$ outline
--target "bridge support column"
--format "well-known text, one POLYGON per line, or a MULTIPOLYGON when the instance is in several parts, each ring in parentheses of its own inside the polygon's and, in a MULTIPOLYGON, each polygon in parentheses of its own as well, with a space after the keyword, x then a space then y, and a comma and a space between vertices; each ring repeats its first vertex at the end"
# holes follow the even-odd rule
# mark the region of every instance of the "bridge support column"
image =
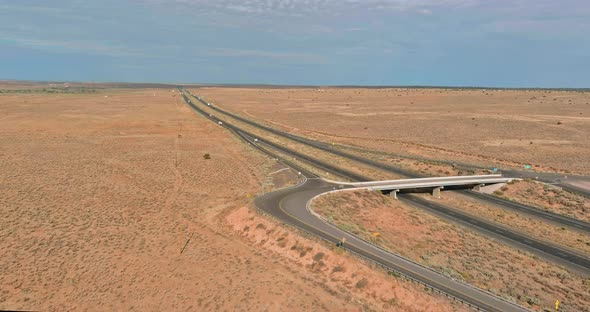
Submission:
POLYGON ((474 191, 481 192, 481 188, 485 186, 485 184, 481 184, 474 186, 472 190, 474 191))
POLYGON ((432 196, 436 198, 441 198, 441 191, 443 188, 443 186, 439 186, 441 187, 434 188, 432 191, 432 196))
POLYGON ((389 193, 389 197, 390 197, 397 200, 398 199, 397 196, 397 192, 398 194, 399 190, 393 190, 389 193))

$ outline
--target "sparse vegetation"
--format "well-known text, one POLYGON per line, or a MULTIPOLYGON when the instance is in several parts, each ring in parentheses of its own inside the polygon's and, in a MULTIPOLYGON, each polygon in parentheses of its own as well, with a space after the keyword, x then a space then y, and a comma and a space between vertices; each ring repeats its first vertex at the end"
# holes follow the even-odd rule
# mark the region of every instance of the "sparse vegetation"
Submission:
POLYGON ((449 277, 465 281, 509 299, 513 298, 523 304, 528 306, 527 300, 533 302, 535 307, 549 307, 556 296, 562 298, 563 309, 582 310, 590 303, 583 295, 588 289, 581 277, 570 273, 544 260, 454 225, 392 199, 372 192, 355 191, 329 194, 320 197, 312 202, 312 208, 321 215, 333 214, 336 226, 345 226, 349 229, 356 229, 361 237, 368 240, 372 238, 372 231, 360 231, 361 227, 379 228, 380 238, 375 243, 430 267, 449 277), (388 202, 383 202, 384 197, 388 202))
POLYGON ((90 94, 97 93, 97 88, 79 87, 46 87, 47 88, 23 89, 0 89, 0 94, 90 94))
POLYGON ((322 259, 325 255, 323 252, 319 252, 317 253, 313 256, 313 260, 316 261, 321 261, 322 259))
MULTIPOLYGON (((259 310, 266 304, 259 294, 273 298, 285 298, 302 310, 388 309, 387 304, 409 307, 399 294, 406 292, 417 301, 409 310, 423 310, 433 306, 454 309, 447 299, 424 293, 402 279, 394 280, 349 256, 344 249, 326 245, 300 235, 262 217, 250 215, 237 222, 225 220, 244 207, 244 192, 219 187, 239 184, 248 195, 257 193, 267 159, 255 153, 248 153, 225 132, 206 130, 205 121, 175 108, 170 97, 134 90, 117 94, 117 103, 92 94, 98 90, 42 88, 35 90, 0 90, 9 105, 1 105, 0 144, 11 153, 0 155, 0 178, 12 182, 0 197, 5 217, 0 232, 5 235, 0 278, 0 302, 12 300, 45 310, 84 310, 102 306, 111 310, 143 309, 169 307, 208 310, 228 310, 237 295, 245 309, 259 310), (224 156, 209 162, 195 160, 191 156, 204 150, 224 156), (164 296, 157 290, 162 282, 179 285, 173 296, 164 296), (177 257, 179 241, 184 241, 193 231, 196 235, 181 258, 177 257), (183 160, 177 168, 171 168, 169 158, 172 150, 183 160), (61 296, 52 295, 65 284, 72 289, 61 296), (188 135, 176 134, 179 121, 188 135), (119 303, 122 296, 129 298, 130 303, 119 303), (204 291, 194 298, 195 287, 204 291), (288 277, 273 281, 272 275, 288 277), (89 290, 101 296, 87 296, 89 290), (59 97, 54 103, 48 95, 59 97), (169 140, 176 135, 183 140, 169 140), (428 299, 436 304, 424 304, 428 299)), ((356 192, 340 201, 328 214, 331 221, 368 240, 377 228, 381 235, 376 242, 435 268, 446 275, 476 283, 481 287, 540 309, 562 294, 562 310, 583 311, 589 306, 587 296, 590 280, 546 265, 544 261, 450 226, 414 210, 407 210, 374 191, 361 201, 366 193, 356 192)), ((497 142, 492 124, 507 123, 506 131, 521 131, 511 126, 514 115, 477 117, 478 134, 442 133, 427 136, 394 130, 387 106, 372 108, 385 113, 372 116, 369 129, 362 103, 353 103, 340 116, 364 136, 359 139, 342 127, 336 131, 303 113, 292 116, 292 129, 338 142, 386 149, 405 153, 481 161, 520 166, 519 154, 496 153, 508 149, 526 147, 532 137, 520 133, 523 139, 497 142), (440 136, 449 138, 445 146, 439 145, 440 136), (379 118, 387 117, 385 131, 379 118), (353 120, 363 120, 356 129, 353 120), (396 133, 396 138, 386 137, 387 133, 396 133), (504 154, 511 159, 494 159, 504 154), (398 138, 413 137, 414 142, 398 138)), ((544 119, 531 122, 551 129, 553 137, 545 141, 534 137, 536 149, 552 144, 559 147, 564 166, 577 173, 589 167, 579 152, 588 146, 576 136, 561 138, 561 132, 575 127, 586 130, 583 118, 563 120, 567 127, 554 127, 556 118, 569 118, 566 111, 544 119)), ((551 188, 533 186, 517 190, 525 199, 542 198, 544 207, 565 213, 588 213, 586 201, 551 188)), ((427 175, 475 173, 471 168, 443 163, 383 156, 383 159, 427 175)), ((420 110, 424 123, 461 118, 461 105, 440 111, 430 106, 434 120, 420 110)), ((546 170, 561 160, 548 152, 535 155, 544 166, 534 165, 536 170, 546 170)), ((331 106, 330 101, 318 96, 316 112, 331 106)), ((500 189, 501 196, 514 196, 517 185, 500 189)), ((394 114, 395 119, 412 121, 414 110, 400 118, 394 114)), ((487 94, 492 104, 498 102, 497 92, 487 94)), ((581 236, 578 243, 590 246, 590 239, 581 236)), ((299 91, 290 90, 293 99, 300 101, 299 91)), ((286 122, 277 112, 276 123, 286 122)), ((497 216, 510 218, 512 214, 501 212, 497 216)), ((421 99, 414 106, 424 109, 421 99)), ((569 235, 564 227, 557 234, 569 235)), ((543 109, 534 96, 536 107, 543 109)), ((208 152, 202 159, 212 159, 208 152)), ((426 90, 431 98, 436 93, 426 90)))
POLYGON ((400 278, 401 276, 401 274, 396 271, 388 271, 388 274, 396 278, 400 278))
POLYGON ((431 293, 424 293, 420 285, 402 279, 398 280, 389 278, 380 270, 376 270, 371 266, 345 253, 341 253, 342 249, 326 245, 317 241, 295 235, 289 230, 285 230, 280 224, 269 219, 264 218, 246 207, 242 207, 230 213, 227 217, 228 223, 241 235, 257 247, 273 252, 273 259, 289 258, 291 262, 288 267, 299 267, 310 273, 305 279, 314 282, 318 282, 326 292, 336 297, 346 298, 347 302, 360 302, 363 310, 380 310, 384 307, 400 306, 405 310, 424 311, 436 305, 438 311, 470 311, 466 306, 458 305, 448 306, 448 299, 439 295, 431 293), (253 227, 262 222, 266 230, 244 232, 240 230, 245 224, 253 227), (292 240, 286 247, 279 244, 288 240, 292 240), (414 300, 399 300, 396 298, 406 298, 411 296, 414 300), (408 294, 407 287, 412 288, 408 294), (301 251, 306 251, 302 256, 301 251))
POLYGON ((256 193, 270 160, 257 153, 249 152, 228 133, 207 127, 210 122, 174 105, 170 92, 130 89, 117 92, 115 102, 96 95, 3 94, 0 98, 0 181, 12 181, 8 184, 0 182, 0 248, 0 307, 8 309, 46 311, 123 310, 232 310, 238 304, 243 310, 262 311, 270 292, 278 306, 293 305, 302 310, 337 309, 358 310, 360 304, 345 302, 347 292, 341 291, 336 295, 326 295, 323 282, 305 267, 292 266, 283 256, 270 257, 256 245, 243 241, 239 236, 264 231, 254 229, 259 222, 240 225, 232 232, 223 218, 230 211, 244 205, 244 193, 256 193), (211 162, 193 158, 204 154, 208 150, 216 161, 211 162), (181 141, 176 139, 179 122, 186 134, 181 141), (240 193, 223 186, 240 185, 240 193), (221 144, 225 157, 215 158, 221 144), (178 252, 195 232, 182 255, 178 252), (172 155, 177 156, 181 165, 174 167, 172 155), (174 285, 173 295, 169 296, 170 285, 174 285))
POLYGON ((362 279, 358 281, 355 285, 356 288, 359 289, 365 288, 368 284, 368 280, 366 278, 362 278, 362 279))
POLYGON ((572 193, 544 184, 526 178, 525 180, 512 182, 493 193, 501 197, 530 205, 552 212, 583 220, 590 221, 590 200, 583 196, 572 193))

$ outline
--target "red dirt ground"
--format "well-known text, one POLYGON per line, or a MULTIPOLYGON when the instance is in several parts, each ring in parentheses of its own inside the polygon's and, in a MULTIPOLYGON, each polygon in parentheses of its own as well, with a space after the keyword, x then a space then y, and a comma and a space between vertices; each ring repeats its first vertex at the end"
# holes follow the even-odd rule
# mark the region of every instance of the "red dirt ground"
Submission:
POLYGON ((313 209, 338 226, 409 258, 422 263, 446 275, 463 280, 479 287, 514 300, 537 311, 551 310, 556 299, 561 301, 561 311, 590 311, 590 279, 583 277, 530 254, 504 244, 450 222, 445 221, 416 208, 382 195, 378 192, 362 191, 347 191, 328 194, 315 199, 312 203, 313 209), (373 235, 374 232, 380 233, 376 240, 373 235))
MULTIPOLYGON (((240 142, 231 134, 190 111, 171 90, 103 90, 91 95, 0 94, 0 250, 0 309, 55 311, 72 310, 152 310, 240 310, 244 311, 325 310, 339 311, 384 310, 396 303, 401 311, 415 311, 427 306, 434 307, 432 311, 463 310, 445 299, 425 293, 414 285, 383 276, 356 259, 331 253, 321 244, 302 238, 288 231, 289 240, 325 253, 327 267, 341 262, 347 273, 331 275, 309 269, 309 258, 293 259, 291 251, 263 246, 242 230, 235 231, 236 222, 226 220, 251 214, 241 208, 252 204, 252 194, 259 193, 268 173, 277 170, 274 163, 240 142), (354 273, 371 279, 366 288, 348 287, 347 281, 355 282, 354 273)), ((278 233, 284 230, 253 214, 253 222, 264 223, 278 233)))

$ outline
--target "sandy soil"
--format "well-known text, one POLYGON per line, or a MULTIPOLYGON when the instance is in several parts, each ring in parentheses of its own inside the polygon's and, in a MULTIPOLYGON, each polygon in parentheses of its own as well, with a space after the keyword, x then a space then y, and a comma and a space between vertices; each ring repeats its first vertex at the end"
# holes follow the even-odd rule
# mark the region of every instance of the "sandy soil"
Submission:
POLYGON ((405 311, 470 311, 468 307, 457 304, 450 305, 447 299, 431 293, 426 293, 420 285, 396 278, 392 273, 389 277, 385 272, 370 264, 362 263, 339 248, 318 243, 314 240, 297 235, 296 231, 256 214, 250 209, 243 207, 228 214, 227 219, 233 230, 239 233, 246 239, 268 252, 288 258, 301 270, 307 271, 310 277, 318 279, 326 291, 338 297, 345 297, 349 301, 361 303, 364 309, 370 310, 375 307, 386 310, 405 311))
POLYGON ((488 169, 483 169, 456 163, 449 163, 442 161, 409 158, 405 157, 397 156, 374 150, 359 150, 348 145, 334 145, 338 148, 350 154, 358 155, 359 156, 406 170, 422 176, 448 176, 467 175, 488 174, 493 173, 488 169))
POLYGON ((583 196, 552 187, 549 185, 533 181, 523 180, 508 184, 499 190, 495 192, 495 195, 541 208, 542 209, 586 221, 590 221, 590 199, 583 196))
MULTIPOLYGON (((570 249, 574 252, 586 256, 590 256, 590 237, 584 232, 578 231, 574 229, 569 229, 523 213, 519 213, 487 202, 482 201, 454 192, 442 192, 441 198, 436 199, 437 202, 485 220, 491 221, 514 230, 531 236, 546 242, 570 249)), ((434 200, 430 194, 418 194, 426 199, 434 200)), ((528 198, 535 198, 536 195, 526 194, 528 198)))
POLYGON ((311 202, 313 209, 339 226, 389 249, 433 268, 449 276, 467 281, 482 288, 514 300, 537 311, 551 310, 557 298, 561 303, 560 310, 575 311, 590 311, 590 281, 555 266, 543 260, 442 220, 376 192, 362 191, 330 193, 311 202), (380 233, 376 239, 372 233, 380 233))
POLYGON ((378 150, 444 159, 477 163, 488 166, 521 167, 530 163, 535 169, 590 174, 590 142, 587 138, 590 131, 590 93, 569 91, 444 90, 440 89, 309 89, 199 88, 194 93, 204 96, 213 103, 240 114, 292 132, 328 141, 357 145, 378 150))
MULTIPOLYGON (((92 95, 27 95, 5 94, 0 97, 0 247, 0 309, 56 311, 71 310, 238 310, 249 311, 272 310, 380 310, 397 303, 407 311, 416 311, 404 298, 419 298, 421 308, 423 300, 448 311, 455 309, 448 301, 424 293, 411 284, 395 281, 369 282, 366 289, 380 289, 379 297, 355 288, 351 289, 312 272, 306 264, 298 265, 287 253, 261 247, 228 224, 225 216, 239 207, 249 206, 265 182, 272 184, 269 188, 291 183, 288 171, 268 179, 268 174, 281 168, 216 125, 194 115, 171 90, 104 90, 92 95), (389 286, 394 287, 391 298, 387 290, 389 286)), ((345 281, 358 271, 374 277, 360 261, 331 255, 326 251, 328 261, 342 261, 350 277, 334 277, 345 281)), ((301 243, 319 250, 324 247, 301 239, 301 243)), ((289 241, 297 241, 296 234, 289 234, 289 241)))

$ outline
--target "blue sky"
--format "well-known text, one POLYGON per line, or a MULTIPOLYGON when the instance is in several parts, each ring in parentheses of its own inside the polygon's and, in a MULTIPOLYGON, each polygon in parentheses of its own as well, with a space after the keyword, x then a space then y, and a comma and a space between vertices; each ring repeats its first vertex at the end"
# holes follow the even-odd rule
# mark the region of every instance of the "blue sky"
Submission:
POLYGON ((194 0, 56 0, 50 1, 0 0, 0 79, 79 81, 97 81, 301 84, 336 85, 434 85, 457 86, 548 87, 590 87, 590 3, 586 0, 515 0, 511 1, 447 0, 194 0))

